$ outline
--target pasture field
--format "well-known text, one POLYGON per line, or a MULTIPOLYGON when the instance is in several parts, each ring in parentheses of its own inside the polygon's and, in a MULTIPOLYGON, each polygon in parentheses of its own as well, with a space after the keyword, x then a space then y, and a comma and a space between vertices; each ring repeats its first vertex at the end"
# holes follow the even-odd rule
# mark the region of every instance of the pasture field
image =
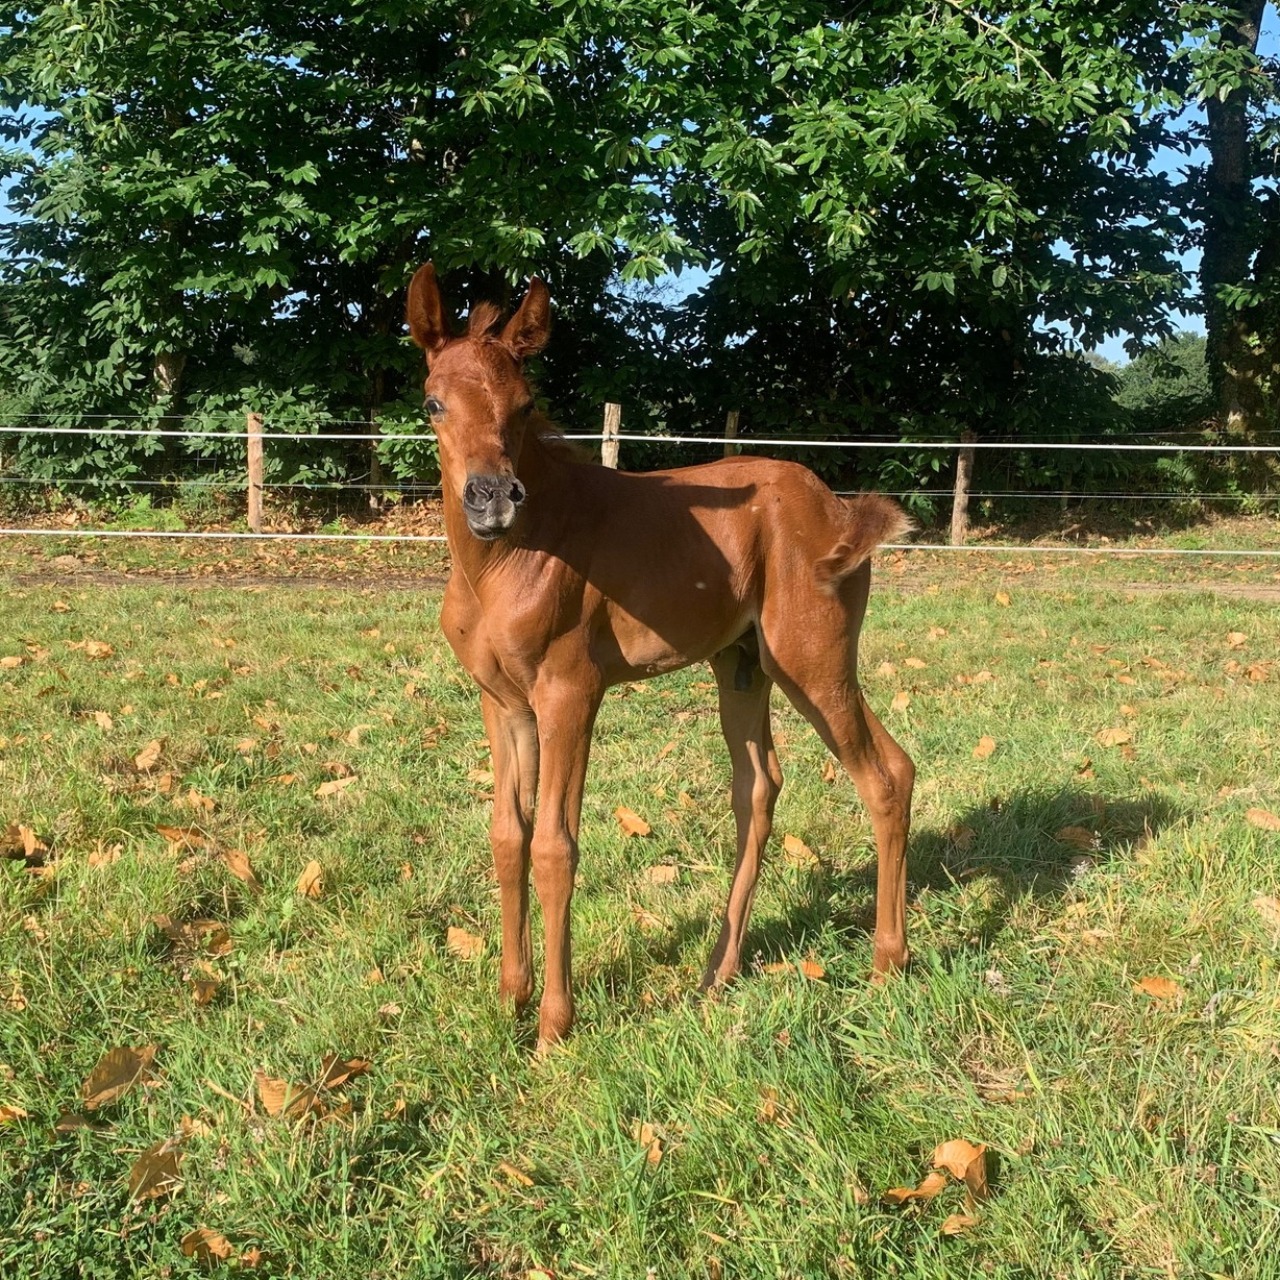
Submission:
POLYGON ((586 800, 574 925, 579 1027, 566 1045, 535 1061, 532 1017, 513 1022, 496 1001, 498 907, 487 861, 488 759, 475 693, 437 632, 438 593, 397 579, 409 556, 371 553, 346 578, 330 551, 301 586, 297 561, 217 563, 203 581, 181 566, 120 549, 93 571, 54 573, 53 550, 6 547, 0 574, 0 1275, 6 1277, 360 1277, 824 1277, 1263 1277, 1280 1275, 1280 623, 1273 561, 1226 595, 1155 591, 1148 561, 1124 569, 1014 561, 985 566, 881 555, 861 653, 867 696, 919 766, 910 861, 912 970, 880 987, 869 982, 873 857, 869 823, 808 726, 774 700, 786 783, 753 921, 751 971, 718 999, 693 994, 726 896, 733 847, 727 759, 705 670, 611 691, 600 716, 586 800), (953 1177, 933 1198, 887 1196, 925 1181, 935 1148, 955 1138, 983 1146, 989 1195, 971 1204, 953 1177), (98 1061, 118 1047, 155 1052, 147 1069, 112 1073, 98 1061), (652 834, 628 837, 614 814, 623 805, 648 821, 652 834))

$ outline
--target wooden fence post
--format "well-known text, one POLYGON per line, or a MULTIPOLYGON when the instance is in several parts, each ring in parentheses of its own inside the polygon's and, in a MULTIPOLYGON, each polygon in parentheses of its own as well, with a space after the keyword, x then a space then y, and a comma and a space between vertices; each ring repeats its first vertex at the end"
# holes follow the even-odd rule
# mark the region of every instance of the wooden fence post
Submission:
MULTIPOLYGON (((975 450, 971 447, 963 447, 957 451, 957 455, 950 537, 950 545, 963 545, 967 537, 969 492, 974 462, 975 450)), ((974 432, 967 430, 961 433, 961 444, 971 446, 978 438, 974 432)))
POLYGON ((621 422, 621 404, 606 402, 604 412, 604 420, 602 434, 602 459, 603 465, 612 469, 618 469, 619 453, 619 442, 618 438, 621 422))
POLYGON ((724 457, 737 456, 740 452, 740 446, 737 442, 740 414, 738 409, 728 411, 726 418, 724 437, 725 435, 724 457))
POLYGON ((371 487, 368 492, 368 504, 373 511, 379 510, 383 496, 381 488, 384 482, 379 443, 381 436, 380 421, 376 412, 370 415, 369 430, 370 441, 369 482, 371 487))
POLYGON ((251 412, 246 414, 248 483, 247 494, 247 510, 249 527, 253 533, 262 533, 263 474, 262 415, 251 412))

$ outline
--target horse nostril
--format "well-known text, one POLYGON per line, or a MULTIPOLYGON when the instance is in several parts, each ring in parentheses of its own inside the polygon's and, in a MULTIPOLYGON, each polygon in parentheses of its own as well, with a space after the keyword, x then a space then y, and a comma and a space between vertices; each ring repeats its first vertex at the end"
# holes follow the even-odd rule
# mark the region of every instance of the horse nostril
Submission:
POLYGON ((474 479, 468 479, 465 483, 462 496, 464 505, 475 508, 483 506, 483 501, 480 496, 478 485, 474 479))
POLYGON ((518 505, 522 503, 526 496, 526 491, 524 487, 518 480, 513 478, 510 487, 510 499, 514 505, 518 505))

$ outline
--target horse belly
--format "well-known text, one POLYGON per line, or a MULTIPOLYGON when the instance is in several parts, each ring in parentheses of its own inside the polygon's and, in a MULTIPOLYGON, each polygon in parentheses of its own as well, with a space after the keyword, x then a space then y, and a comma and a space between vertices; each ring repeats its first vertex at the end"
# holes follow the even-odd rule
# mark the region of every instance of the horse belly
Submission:
POLYGON ((750 612, 739 600, 709 593, 705 598, 697 594, 670 599, 665 605, 647 607, 641 615, 616 604, 610 611, 609 635, 596 648, 609 681, 644 678, 675 670, 705 659, 732 643, 753 624, 750 612))

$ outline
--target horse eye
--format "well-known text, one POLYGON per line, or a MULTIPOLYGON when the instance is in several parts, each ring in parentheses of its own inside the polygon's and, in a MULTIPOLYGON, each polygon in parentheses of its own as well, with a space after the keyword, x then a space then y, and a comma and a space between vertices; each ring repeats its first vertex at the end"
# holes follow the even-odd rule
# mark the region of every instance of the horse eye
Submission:
POLYGON ((444 412, 444 407, 440 401, 433 396, 428 396, 425 401, 425 409, 432 418, 440 415, 444 412))

